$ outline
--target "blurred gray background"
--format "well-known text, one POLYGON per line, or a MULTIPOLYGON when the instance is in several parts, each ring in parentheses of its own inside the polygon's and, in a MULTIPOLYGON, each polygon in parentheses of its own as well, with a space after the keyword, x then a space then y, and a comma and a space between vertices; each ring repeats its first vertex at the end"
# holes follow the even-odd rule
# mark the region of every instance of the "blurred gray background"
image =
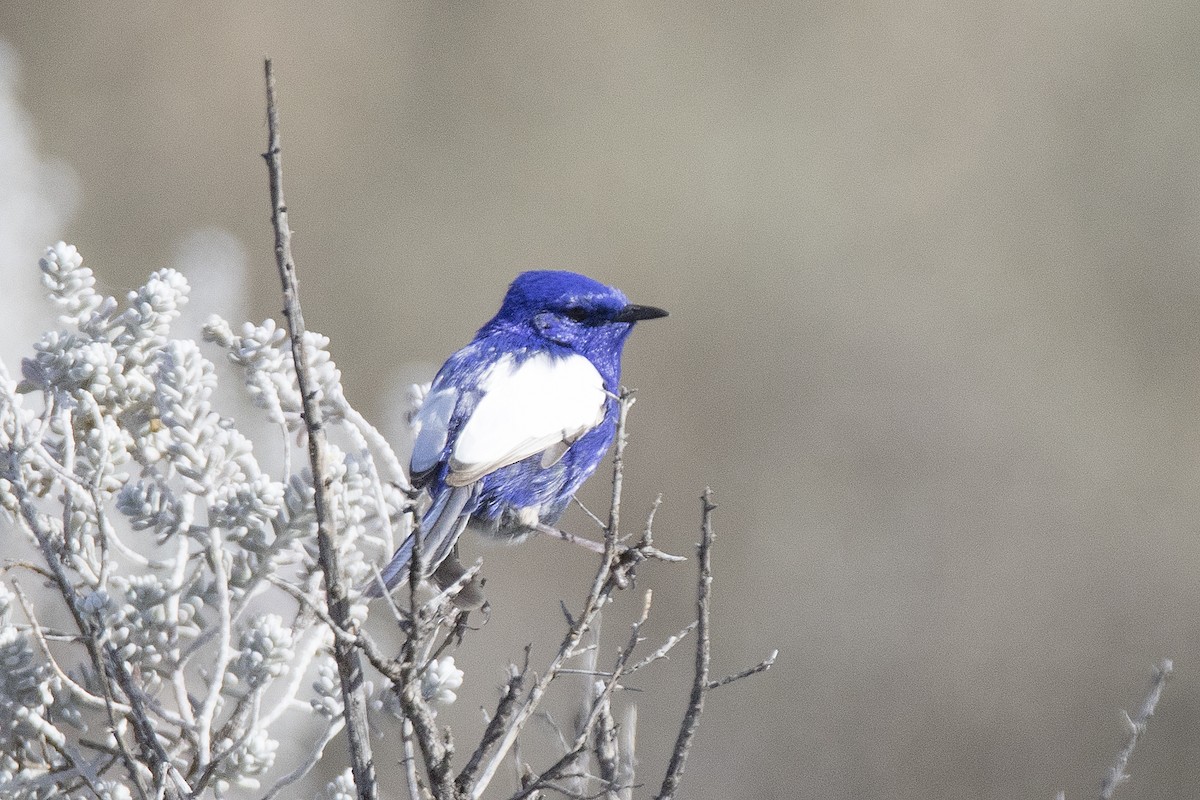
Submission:
MULTIPOLYGON (((1200 592, 1200 422, 1200 4, 1180 2, 962 4, 943 1, 566 4, 439 2, 126 4, 9 2, 0 5, 7 85, 26 116, 8 121, 5 149, 24 142, 2 179, 28 183, 30 200, 4 213, 11 245, 0 254, 7 285, 36 284, 36 258, 57 238, 76 244, 110 293, 137 286, 150 270, 183 261, 202 271, 207 247, 248 265, 243 285, 195 275, 224 317, 260 319, 280 309, 268 217, 261 57, 273 56, 281 85, 286 186, 308 325, 329 335, 352 401, 384 430, 398 430, 400 384, 424 378, 494 312, 506 284, 523 268, 571 268, 619 286, 636 301, 670 308, 671 318, 639 327, 627 350, 625 382, 636 388, 624 518, 634 527, 658 491, 665 497, 655 530, 663 548, 690 554, 697 537, 699 491, 711 484, 719 500, 714 671, 733 672, 780 648, 775 670, 713 694, 682 787, 687 798, 1039 798, 1092 796, 1126 732, 1118 711, 1138 703, 1156 658, 1174 656, 1178 673, 1134 758, 1121 798, 1193 798, 1200 789, 1200 592)), ((528 640, 543 663, 561 626, 557 599, 581 597, 592 568, 587 556, 549 541, 484 551, 494 617, 461 651, 469 683, 451 721, 463 743, 477 739, 478 712, 528 640)), ((645 680, 640 694, 642 779, 655 787, 682 711, 691 656, 683 653, 645 680)), ((673 632, 693 612, 693 567, 644 569, 639 588, 655 588, 655 636, 673 632)), ((29 334, 11 317, 5 357, 28 350, 29 334)), ((585 499, 603 508, 606 482, 595 478, 585 499)), ((629 614, 639 599, 627 593, 616 611, 629 614)))

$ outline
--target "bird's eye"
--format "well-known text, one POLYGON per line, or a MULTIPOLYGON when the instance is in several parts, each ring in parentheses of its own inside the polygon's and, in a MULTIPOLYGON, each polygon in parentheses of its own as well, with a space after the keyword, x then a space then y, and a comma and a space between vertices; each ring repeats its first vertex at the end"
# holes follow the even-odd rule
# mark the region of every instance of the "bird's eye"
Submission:
POLYGON ((565 317, 575 322, 582 322, 588 319, 590 315, 587 310, 581 307, 568 307, 563 313, 565 317))

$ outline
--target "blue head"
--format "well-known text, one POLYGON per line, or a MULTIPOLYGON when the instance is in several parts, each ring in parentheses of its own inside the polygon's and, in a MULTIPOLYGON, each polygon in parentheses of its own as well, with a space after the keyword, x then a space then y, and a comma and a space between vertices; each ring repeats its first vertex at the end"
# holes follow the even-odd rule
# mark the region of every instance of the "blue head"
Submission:
POLYGON ((622 292, 585 276, 565 271, 530 271, 521 274, 513 281, 496 316, 481 330, 481 334, 511 332, 527 337, 531 335, 542 341, 551 349, 560 348, 589 357, 606 376, 616 380, 622 347, 635 322, 667 316, 667 311, 654 307, 631 304, 622 292))

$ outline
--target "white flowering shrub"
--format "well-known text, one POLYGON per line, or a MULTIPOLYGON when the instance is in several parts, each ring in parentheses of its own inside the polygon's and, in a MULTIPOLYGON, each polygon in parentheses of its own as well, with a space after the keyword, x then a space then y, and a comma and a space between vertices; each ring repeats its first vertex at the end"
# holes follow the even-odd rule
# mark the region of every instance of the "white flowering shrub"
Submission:
MULTIPOLYGON (((294 457, 305 427, 286 334, 271 321, 235 329, 216 317, 205 328, 206 345, 170 334, 189 293, 186 278, 170 268, 156 272, 122 302, 103 296, 75 248, 59 242, 40 261, 43 282, 61 327, 41 336, 16 380, 0 365, 0 504, 9 519, 4 529, 9 585, 0 584, 0 797, 127 797, 143 792, 218 796, 261 788, 279 759, 279 721, 291 712, 322 720, 328 735, 314 739, 323 746, 340 727, 342 702, 337 672, 328 653, 333 631, 322 619, 322 574, 315 561, 313 492, 307 457, 294 457), (273 473, 261 466, 253 443, 215 404, 218 359, 223 351, 268 424, 276 427, 283 465, 273 473), (149 768, 146 752, 162 748, 171 775, 149 768), (49 634, 49 626, 64 627, 73 616, 79 635, 49 634), (48 582, 59 596, 57 602, 41 587, 48 582)), ((411 523, 403 473, 378 434, 348 407, 325 338, 311 333, 305 341, 325 418, 339 436, 330 447, 331 490, 344 572, 351 587, 362 586, 411 523)), ((352 588, 352 618, 364 620, 367 608, 352 588)), ((296 763, 281 771, 296 780, 296 763)))

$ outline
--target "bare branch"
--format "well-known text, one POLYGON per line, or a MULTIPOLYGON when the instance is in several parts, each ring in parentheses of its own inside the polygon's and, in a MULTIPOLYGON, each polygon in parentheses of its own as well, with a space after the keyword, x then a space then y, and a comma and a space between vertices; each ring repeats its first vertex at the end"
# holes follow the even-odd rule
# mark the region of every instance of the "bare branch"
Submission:
POLYGON ((418 774, 415 750, 413 742, 413 728, 411 722, 406 719, 402 724, 402 740, 403 744, 405 773, 409 791, 410 800, 429 800, 430 796, 423 784, 418 774))
POLYGON ((756 665, 726 677, 718 681, 714 681, 709 683, 706 688, 709 690, 721 687, 742 679, 759 673, 764 672, 773 666, 778 655, 778 650, 776 649, 765 659, 756 665))
POLYGON ((577 496, 572 496, 572 502, 576 505, 596 524, 597 528, 604 529, 606 526, 605 522, 599 518, 596 514, 589 509, 583 503, 577 496))
POLYGON ((615 543, 619 533, 620 511, 623 482, 623 471, 624 451, 628 441, 627 426, 628 412, 636 400, 632 390, 622 389, 618 401, 618 417, 613 454, 612 490, 610 507, 609 520, 605 530, 607 543, 615 543))
POLYGON ((697 627, 698 622, 692 622, 676 634, 667 639, 656 651, 638 662, 630 666, 627 672, 631 673, 643 668, 656 661, 666 658, 670 651, 684 638, 693 630, 697 627))
MULTIPOLYGON (((349 605, 334 535, 332 508, 326 485, 325 433, 317 389, 313 383, 304 342, 305 330, 294 263, 290 248, 290 232, 283 192, 279 118, 271 59, 266 59, 264 64, 267 96, 268 148, 264 156, 268 166, 276 260, 284 296, 284 312, 287 322, 298 387, 301 395, 314 489, 319 559, 324 576, 330 616, 340 629, 350 629, 349 605)), ((377 790, 367 719, 364 680, 361 660, 355 646, 335 637, 333 650, 341 682, 351 768, 360 800, 376 800, 377 790)))
MULTIPOLYGON (((616 545, 617 556, 623 561, 634 557, 639 562, 648 558, 670 562, 681 562, 686 561, 686 557, 673 555, 659 550, 644 542, 632 547, 621 544, 616 545)), ((579 536, 550 525, 538 523, 532 526, 534 530, 550 538, 556 539, 582 547, 592 552, 603 554, 605 550, 605 543, 579 536)))
POLYGON ((308 757, 295 770, 281 777, 260 800, 273 800, 284 789, 308 775, 318 764, 324 752, 325 748, 340 731, 344 724, 343 720, 331 720, 327 726, 325 732, 315 744, 308 757))
MULTIPOLYGON (((433 795, 439 800, 453 800, 455 794, 451 763, 453 745, 447 733, 444 738, 421 692, 421 676, 426 663, 426 639, 434 634, 441 623, 436 611, 442 598, 436 597, 429 604, 420 604, 417 592, 425 577, 426 569, 423 548, 423 532, 419 524, 413 528, 413 545, 409 569, 409 611, 411 626, 402 646, 400 659, 381 670, 392 680, 405 725, 412 727, 410 737, 415 736, 430 780, 433 795)), ((448 587, 446 597, 452 597, 473 575, 466 576, 462 583, 448 587)), ((377 656, 369 656, 378 669, 377 656)))
POLYGON ((711 489, 706 488, 701 498, 702 510, 701 532, 702 536, 698 549, 699 572, 697 608, 697 643, 693 684, 688 705, 657 800, 667 800, 673 798, 683 774, 687 757, 703 708, 705 694, 708 688, 711 655, 710 626, 710 604, 712 579, 711 550, 713 535, 711 516, 716 507, 713 503, 711 489))
POLYGON ((616 780, 619 787, 618 794, 619 800, 632 800, 632 790, 635 780, 637 760, 636 753, 637 707, 631 703, 626 708, 624 717, 618 729, 619 737, 619 762, 616 780))
POLYGON ((1129 779, 1126 768, 1141 735, 1145 730, 1148 721, 1153 714, 1167 681, 1173 670, 1173 663, 1171 659, 1164 659, 1155 668, 1149 689, 1136 715, 1131 717, 1126 713, 1124 714, 1129 730, 1127 739, 1102 783, 1100 795, 1101 800, 1111 800, 1117 787, 1129 779))
POLYGON ((500 741, 504 732, 511 722, 516 709, 516 705, 529 668, 530 646, 525 647, 525 659, 522 668, 518 670, 515 665, 510 665, 510 676, 495 711, 486 727, 480 743, 456 779, 456 785, 459 791, 465 793, 471 785, 484 759, 490 755, 493 749, 500 741))
MULTIPOLYGON (((641 640, 640 631, 648 618, 652 602, 652 593, 648 590, 644 596, 641 615, 631 626, 630 637, 618 655, 611 674, 596 693, 586 717, 578 727, 579 733, 573 743, 567 749, 566 754, 535 778, 524 782, 523 790, 514 795, 510 800, 523 800, 534 796, 543 788, 551 786, 554 781, 572 774, 571 767, 576 763, 578 755, 584 751, 590 734, 596 729, 602 717, 609 711, 611 695, 626 672, 626 668, 634 650, 641 640)), ((610 777, 602 778, 607 785, 604 793, 618 789, 613 782, 616 773, 615 752, 608 767, 610 777)), ((600 763, 602 776, 606 770, 603 756, 600 763)))
POLYGON ((549 537, 582 547, 592 552, 603 554, 605 546, 603 542, 600 542, 570 533, 559 528, 541 523, 536 523, 533 527, 537 532, 549 537))

